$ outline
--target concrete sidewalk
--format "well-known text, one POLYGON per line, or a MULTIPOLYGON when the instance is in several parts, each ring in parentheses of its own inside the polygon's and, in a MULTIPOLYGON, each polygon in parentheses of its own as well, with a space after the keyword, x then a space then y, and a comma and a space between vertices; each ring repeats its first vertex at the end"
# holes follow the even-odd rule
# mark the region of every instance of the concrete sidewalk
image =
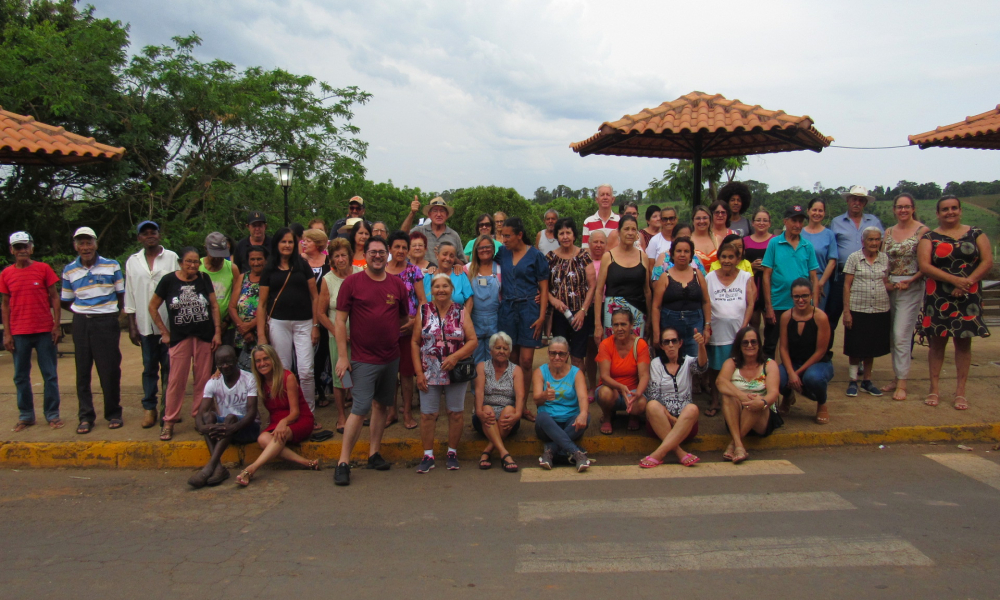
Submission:
MULTIPOLYGON (((907 401, 895 402, 889 393, 879 398, 862 393, 856 398, 846 398, 847 359, 838 353, 834 359, 836 376, 830 387, 828 404, 831 417, 829 425, 821 426, 814 423, 815 405, 802 397, 785 418, 785 426, 766 439, 750 438, 747 449, 868 444, 885 444, 919 442, 992 442, 1000 439, 1000 404, 997 400, 1000 372, 1000 341, 996 336, 973 341, 973 364, 967 389, 970 410, 958 411, 951 408, 955 373, 952 353, 949 348, 942 376, 941 404, 934 409, 923 404, 928 379, 927 348, 916 346, 907 401)), ((158 441, 158 428, 141 429, 141 352, 122 335, 124 428, 112 431, 101 418, 90 435, 76 435, 75 365, 71 354, 58 360, 64 429, 50 430, 41 415, 42 397, 41 375, 36 368, 32 375, 39 424, 15 435, 11 430, 17 419, 12 359, 8 352, 0 353, 0 466, 160 468, 201 466, 208 454, 189 417, 191 391, 189 387, 184 421, 176 426, 174 441, 166 443, 158 441)), ((657 441, 641 432, 626 432, 626 418, 616 418, 614 435, 601 435, 598 430, 600 409, 592 404, 591 426, 581 444, 591 456, 626 454, 639 459, 656 447, 657 441)), ((421 454, 418 430, 406 430, 400 422, 387 429, 381 453, 390 461, 417 460, 421 454)), ((721 413, 713 418, 701 416, 699 437, 685 448, 693 451, 722 450, 729 440, 721 413)), ((525 465, 530 465, 541 450, 531 423, 524 422, 507 447, 525 465)), ((471 429, 472 395, 466 402, 466 429, 460 449, 462 459, 475 459, 487 442, 471 429)), ((302 444, 303 455, 333 462, 340 453, 341 434, 326 442, 302 444)), ((880 386, 892 379, 891 358, 877 358, 873 380, 880 386)), ((226 460, 238 461, 257 456, 257 447, 231 448, 226 460)), ((337 414, 333 406, 317 410, 317 419, 331 430, 335 424, 337 414)), ((367 427, 351 458, 362 461, 368 454, 367 427)), ((93 382, 97 412, 101 415, 102 397, 95 372, 93 382)), ((439 452, 446 436, 446 418, 438 422, 439 452)), ((544 350, 536 353, 536 366, 545 360, 544 350)), ((702 408, 709 399, 703 395, 695 398, 702 408)), ((63 350, 72 350, 71 340, 61 343, 63 350)), ((844 332, 837 330, 838 347, 844 332)))

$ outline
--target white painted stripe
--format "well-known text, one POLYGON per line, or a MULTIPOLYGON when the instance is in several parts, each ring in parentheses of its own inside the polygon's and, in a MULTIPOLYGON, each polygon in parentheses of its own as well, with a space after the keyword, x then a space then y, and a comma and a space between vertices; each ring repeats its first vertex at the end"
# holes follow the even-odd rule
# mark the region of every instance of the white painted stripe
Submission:
POLYGON ((947 454, 926 454, 925 456, 930 459, 996 489, 1000 490, 1000 465, 981 457, 970 454, 949 453, 947 454))
POLYGON ((811 492, 805 493, 737 494, 672 497, 638 498, 623 498, 607 500, 569 500, 519 503, 519 521, 526 522, 590 517, 595 514, 621 518, 661 518, 708 515, 808 511, 852 510, 856 507, 837 494, 830 492, 811 492))
POLYGON ((890 535, 845 537, 778 537, 638 543, 591 543, 519 545, 516 569, 517 573, 609 573, 738 569, 903 566, 933 566, 933 561, 907 541, 890 535))
POLYGON ((786 460, 756 460, 736 465, 726 462, 700 463, 693 467, 684 467, 680 465, 665 465, 645 470, 637 465, 619 466, 591 466, 585 473, 578 473, 574 467, 559 467, 549 471, 538 468, 521 469, 521 483, 547 482, 614 480, 644 480, 670 478, 686 478, 773 475, 803 475, 803 471, 786 460))

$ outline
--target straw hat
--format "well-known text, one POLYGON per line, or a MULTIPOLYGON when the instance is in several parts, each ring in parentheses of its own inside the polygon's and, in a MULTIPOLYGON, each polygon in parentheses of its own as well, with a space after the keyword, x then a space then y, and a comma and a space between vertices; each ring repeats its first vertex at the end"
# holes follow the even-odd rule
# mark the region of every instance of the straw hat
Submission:
POLYGON ((849 192, 841 194, 844 199, 847 200, 852 196, 863 197, 867 198, 868 201, 874 201, 877 199, 869 193, 868 189, 863 186, 853 186, 849 192))
POLYGON ((425 216, 429 216, 429 212, 431 208, 438 206, 446 209, 449 218, 454 214, 454 208, 449 206, 443 198, 439 196, 432 199, 427 206, 424 207, 422 211, 425 216))

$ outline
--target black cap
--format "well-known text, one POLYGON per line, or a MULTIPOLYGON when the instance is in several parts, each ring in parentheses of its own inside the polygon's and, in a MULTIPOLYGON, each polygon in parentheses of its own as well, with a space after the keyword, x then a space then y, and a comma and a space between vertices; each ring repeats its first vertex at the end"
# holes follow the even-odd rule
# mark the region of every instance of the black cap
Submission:
POLYGON ((248 225, 257 222, 262 222, 266 223, 267 220, 263 212, 257 211, 252 211, 248 213, 247 223, 248 225))
POLYGON ((787 208, 784 213, 784 218, 789 218, 800 217, 806 218, 806 213, 804 209, 801 205, 792 205, 787 208))

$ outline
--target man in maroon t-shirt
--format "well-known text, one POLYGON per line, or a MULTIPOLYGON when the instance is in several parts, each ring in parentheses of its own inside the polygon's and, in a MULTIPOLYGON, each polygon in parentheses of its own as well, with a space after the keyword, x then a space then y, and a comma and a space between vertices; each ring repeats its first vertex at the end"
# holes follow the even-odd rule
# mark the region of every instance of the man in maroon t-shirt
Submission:
POLYGON ((60 337, 60 304, 56 284, 60 280, 48 264, 32 261, 33 239, 28 233, 21 231, 12 233, 8 241, 16 263, 0 271, 0 295, 2 299, 3 342, 5 349, 13 354, 19 419, 12 431, 19 432, 35 424, 35 413, 30 375, 31 369, 31 350, 35 348, 44 383, 43 408, 45 417, 50 427, 56 429, 65 426, 59 415, 60 397, 58 385, 56 345, 60 337))
POLYGON ((371 410, 369 459, 367 469, 388 470, 390 465, 379 453, 382 435, 385 428, 387 408, 393 404, 399 363, 399 330, 408 320, 407 293, 401 279, 386 274, 388 248, 383 238, 374 236, 365 243, 367 266, 365 270, 347 277, 338 293, 335 329, 339 357, 335 369, 342 382, 347 372, 352 383, 345 383, 345 387, 353 387, 353 405, 345 427, 341 452, 334 478, 335 485, 345 486, 350 484, 350 456, 359 436, 365 415, 371 410), (350 351, 348 355, 346 323, 349 317, 351 322, 350 351))

